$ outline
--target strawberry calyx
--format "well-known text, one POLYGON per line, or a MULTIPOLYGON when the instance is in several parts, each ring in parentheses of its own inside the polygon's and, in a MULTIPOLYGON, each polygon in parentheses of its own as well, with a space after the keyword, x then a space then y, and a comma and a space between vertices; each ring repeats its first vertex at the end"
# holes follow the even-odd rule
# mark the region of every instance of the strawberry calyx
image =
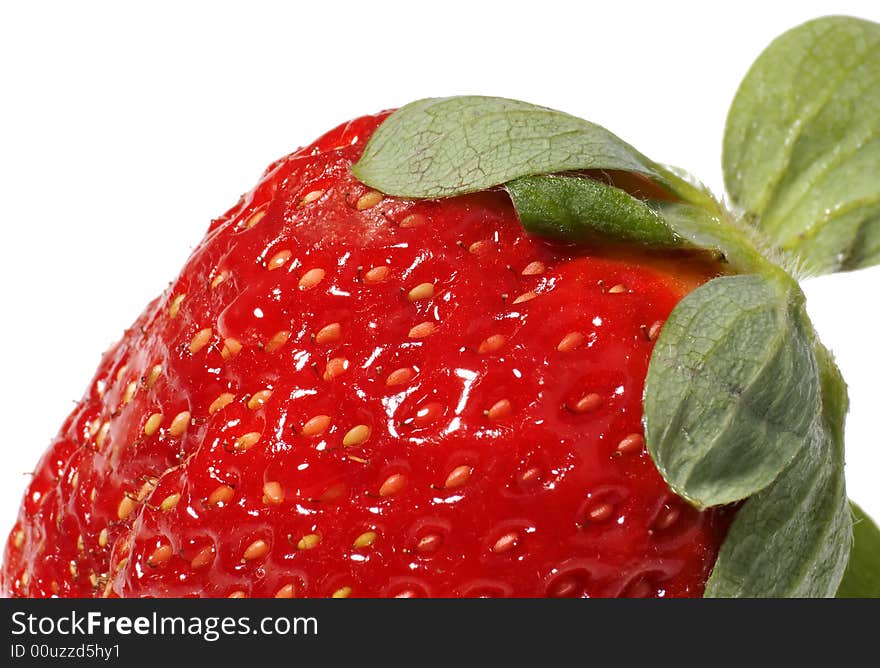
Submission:
MULTIPOLYGON (((845 384, 809 320, 797 278, 810 272, 852 268, 880 262, 876 216, 876 167, 866 182, 864 161, 854 148, 849 156, 861 195, 852 195, 789 155, 774 164, 768 185, 741 174, 752 166, 760 176, 766 171, 753 155, 771 156, 786 149, 775 129, 748 147, 736 133, 747 122, 760 127, 763 119, 754 106, 771 109, 767 83, 796 90, 801 83, 789 61, 814 58, 814 48, 850 50, 855 35, 865 56, 853 70, 850 58, 837 64, 853 102, 834 105, 859 130, 852 141, 880 130, 880 113, 859 103, 865 92, 858 78, 880 75, 878 24, 837 16, 797 27, 773 43, 748 75, 733 106, 725 140, 727 181, 744 210, 729 210, 688 174, 653 161, 604 128, 561 112, 502 98, 476 97, 424 99, 402 107, 378 128, 352 172, 371 187, 394 196, 437 198, 498 187, 506 188, 526 232, 574 244, 624 244, 663 252, 682 247, 706 250, 728 265, 733 276, 716 277, 687 295, 672 311, 653 352, 643 397, 646 444, 659 470, 674 491, 700 509, 745 501, 725 542, 706 591, 707 596, 834 596, 852 550, 852 524, 843 475, 842 426, 847 407, 845 384), (796 201, 814 184, 809 179, 819 179, 812 209, 796 201), (824 201, 824 220, 811 219, 824 201), (805 220, 786 221, 780 211, 805 220), (829 205, 847 201, 840 213, 829 205), (836 229, 827 223, 843 217, 836 229)), ((806 137, 814 162, 836 147, 819 134, 806 137)), ((851 167, 829 152, 826 163, 842 173, 851 167)), ((797 131, 800 119, 786 118, 797 131)))

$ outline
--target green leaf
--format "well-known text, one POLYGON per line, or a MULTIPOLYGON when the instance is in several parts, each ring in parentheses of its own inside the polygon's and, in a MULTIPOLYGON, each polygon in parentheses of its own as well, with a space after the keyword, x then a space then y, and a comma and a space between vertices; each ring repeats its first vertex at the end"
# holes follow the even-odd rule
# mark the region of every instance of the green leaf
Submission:
POLYGON ((780 247, 797 255, 807 272, 822 273, 860 268, 880 262, 880 24, 848 17, 825 17, 804 24, 778 37, 754 63, 738 90, 728 116, 724 140, 723 163, 726 186, 734 203, 780 247))
POLYGON ((605 128, 562 112, 511 99, 477 96, 423 99, 400 108, 381 124, 368 142, 361 158, 352 168, 354 175, 364 183, 384 193, 402 197, 425 198, 443 197, 484 190, 520 177, 589 169, 621 170, 640 173, 651 177, 670 191, 690 201, 703 202, 711 200, 706 192, 681 175, 649 159, 605 128))
POLYGON ((522 178, 509 182, 506 186, 523 226, 529 233, 569 242, 613 241, 640 244, 656 247, 676 247, 684 242, 666 223, 661 214, 644 202, 617 188, 592 179, 572 176, 536 176, 522 178))
POLYGON ((646 443, 656 465, 672 489, 698 507, 716 506, 747 498, 770 484, 792 461, 810 437, 813 422, 819 411, 819 391, 816 364, 800 291, 792 281, 781 282, 760 274, 717 277, 688 294, 675 308, 661 331, 651 358, 644 393, 644 416, 646 443))
POLYGON ((644 245, 656 248, 690 246, 716 252, 726 262, 740 272, 774 274, 784 278, 784 273, 767 259, 759 247, 764 243, 753 230, 743 229, 721 212, 715 213, 703 207, 681 202, 637 199, 621 189, 587 177, 558 175, 522 177, 505 184, 525 230, 531 233, 565 242, 618 242, 644 245))
POLYGON ((847 567, 837 593, 837 598, 880 598, 880 530, 868 515, 855 503, 850 502, 853 519, 853 543, 847 567))
POLYGON ((719 553, 705 591, 705 597, 831 597, 835 595, 847 564, 852 542, 852 521, 846 494, 843 470, 843 428, 847 405, 846 388, 828 352, 818 344, 815 351, 820 373, 822 410, 815 420, 808 443, 784 473, 770 486, 749 499, 738 511, 719 553))

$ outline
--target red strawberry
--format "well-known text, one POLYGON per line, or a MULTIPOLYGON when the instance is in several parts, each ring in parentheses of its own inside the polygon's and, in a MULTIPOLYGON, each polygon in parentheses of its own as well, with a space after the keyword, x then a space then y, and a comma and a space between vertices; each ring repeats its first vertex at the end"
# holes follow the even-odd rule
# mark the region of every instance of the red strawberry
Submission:
POLYGON ((355 181, 349 168, 384 115, 356 119, 270 166, 256 189, 215 222, 177 279, 106 355, 85 397, 73 412, 37 469, 7 546, 2 576, 4 593, 21 596, 700 596, 729 519, 723 511, 697 512, 670 492, 642 446, 642 388, 655 335, 680 297, 716 272, 715 266, 688 256, 664 262, 634 252, 557 246, 525 235, 504 191, 433 201, 388 199, 355 181))

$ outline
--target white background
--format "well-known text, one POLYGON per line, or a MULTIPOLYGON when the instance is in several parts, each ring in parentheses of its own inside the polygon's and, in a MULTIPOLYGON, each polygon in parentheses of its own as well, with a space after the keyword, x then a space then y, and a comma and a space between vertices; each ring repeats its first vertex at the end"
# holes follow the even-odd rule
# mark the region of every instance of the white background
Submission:
MULTIPOLYGON (((428 96, 483 94, 513 97, 564 110, 604 125, 653 158, 686 167, 721 193, 720 148, 725 114, 737 86, 753 59, 773 37, 805 20, 834 12, 880 20, 877 1, 722 2, 459 2, 435 2, 194 3, 5 2, 0 13, 0 314, 0 530, 4 538, 13 522, 29 472, 89 380, 102 352, 177 272, 211 220, 250 189, 268 163, 346 119, 428 96)), ((880 268, 806 282, 809 310, 824 341, 832 348, 850 385, 851 409, 847 430, 849 494, 880 519, 878 416, 880 268)))

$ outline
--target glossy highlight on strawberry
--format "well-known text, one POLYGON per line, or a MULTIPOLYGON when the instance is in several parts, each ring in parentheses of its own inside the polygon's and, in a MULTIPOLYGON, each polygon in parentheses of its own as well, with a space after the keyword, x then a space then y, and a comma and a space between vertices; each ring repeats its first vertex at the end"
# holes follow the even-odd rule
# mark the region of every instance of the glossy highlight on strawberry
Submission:
POLYGON ((385 114, 353 120, 270 166, 255 189, 215 222, 178 277, 105 356, 89 389, 38 466, 6 548, 2 590, 12 596, 412 597, 437 596, 665 597, 701 595, 732 513, 722 508, 699 513, 670 492, 645 450, 642 432, 642 391, 654 340, 678 300, 720 270, 693 253, 667 253, 664 260, 645 252, 552 243, 525 234, 505 192, 495 190, 435 201, 388 198, 356 181, 349 170, 385 114))

